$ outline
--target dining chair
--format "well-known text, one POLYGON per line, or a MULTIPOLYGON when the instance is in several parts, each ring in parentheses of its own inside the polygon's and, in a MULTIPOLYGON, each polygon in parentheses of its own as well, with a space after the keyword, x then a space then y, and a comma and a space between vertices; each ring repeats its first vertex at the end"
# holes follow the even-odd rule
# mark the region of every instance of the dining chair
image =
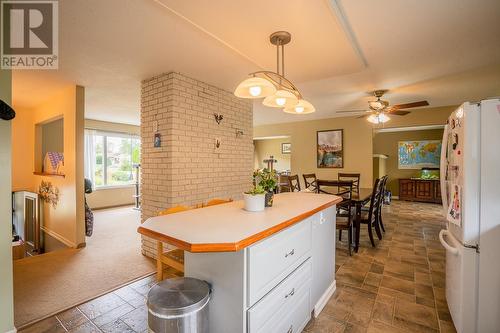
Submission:
POLYGON ((300 183, 298 175, 290 175, 292 176, 288 176, 288 183, 290 188, 290 192, 300 192, 301 190, 300 183))
POLYGON ((352 221, 353 217, 352 210, 352 182, 339 182, 339 186, 340 185, 344 186, 349 189, 342 195, 343 201, 342 201, 336 205, 336 229, 339 230, 339 241, 343 240, 342 239, 342 231, 347 229, 348 235, 348 250, 349 256, 352 256, 353 232, 353 226, 352 221))
POLYGON ((227 199, 222 199, 217 198, 210 200, 205 204, 204 203, 202 207, 206 207, 211 206, 228 203, 234 201, 231 198, 227 199))
MULTIPOLYGON (((157 273, 156 275, 157 281, 163 280, 163 275, 164 265, 169 266, 179 271, 184 272, 184 251, 180 249, 169 249, 164 251, 163 243, 159 240, 157 243, 157 273)), ((184 206, 176 206, 161 211, 156 215, 160 216, 167 215, 189 210, 192 208, 184 206)))
POLYGON ((385 229, 382 218, 382 209, 384 205, 385 196, 386 190, 386 185, 388 180, 388 176, 386 175, 382 177, 381 186, 380 200, 378 212, 378 220, 377 222, 384 233, 385 233, 385 229))
POLYGON ((282 172, 278 174, 278 180, 277 193, 288 192, 290 192, 290 188, 288 180, 288 173, 286 172, 282 172))
POLYGON ((373 228, 375 228, 378 236, 380 240, 382 237, 379 224, 378 223, 379 206, 380 202, 381 186, 381 177, 380 179, 376 179, 373 190, 370 200, 370 204, 367 212, 361 212, 364 213, 361 217, 360 224, 367 224, 369 238, 372 245, 374 247, 376 246, 374 241, 373 234, 373 228))
POLYGON ((353 183, 353 192, 358 193, 359 193, 360 183, 360 173, 338 173, 338 180, 351 180, 353 183))
POLYGON ((310 173, 312 174, 303 174, 304 184, 305 184, 305 188, 308 189, 313 192, 318 192, 317 179, 315 173, 310 173))

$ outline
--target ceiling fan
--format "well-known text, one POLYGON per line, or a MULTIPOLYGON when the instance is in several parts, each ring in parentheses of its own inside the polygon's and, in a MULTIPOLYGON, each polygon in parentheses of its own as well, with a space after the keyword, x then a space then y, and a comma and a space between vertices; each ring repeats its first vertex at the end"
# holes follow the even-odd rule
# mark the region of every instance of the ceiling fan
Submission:
POLYGON ((391 119, 388 115, 395 115, 402 116, 406 115, 410 113, 410 111, 403 111, 406 109, 425 106, 430 104, 426 101, 421 101, 394 105, 390 106, 389 102, 380 98, 389 90, 376 90, 371 93, 376 97, 376 100, 368 102, 369 110, 336 111, 339 113, 358 113, 362 112, 366 113, 357 118, 364 118, 368 117, 368 121, 376 124, 385 122, 391 119))

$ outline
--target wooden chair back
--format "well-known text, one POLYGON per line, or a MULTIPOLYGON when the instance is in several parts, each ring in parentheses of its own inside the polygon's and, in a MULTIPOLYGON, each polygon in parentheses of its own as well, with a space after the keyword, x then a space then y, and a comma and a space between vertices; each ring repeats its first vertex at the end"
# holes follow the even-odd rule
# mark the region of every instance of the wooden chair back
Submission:
POLYGON ((228 203, 234 201, 231 198, 227 199, 222 199, 217 198, 210 200, 205 204, 202 206, 205 207, 211 206, 228 203))
POLYGON ((375 180, 375 182, 370 200, 370 204, 368 212, 368 223, 372 224, 375 223, 378 215, 380 202, 381 188, 382 182, 382 178, 379 178, 375 180))
POLYGON ((317 179, 315 173, 310 173, 312 174, 303 174, 304 184, 305 184, 305 188, 310 190, 314 192, 318 192, 317 179))
POLYGON ((158 216, 166 215, 184 211, 192 209, 190 207, 179 205, 180 206, 175 206, 158 212, 157 215, 158 216))
POLYGON ((360 173, 339 173, 338 176, 338 180, 349 180, 353 182, 353 190, 355 193, 359 193, 360 179, 360 173))
POLYGON ((290 192, 300 192, 301 190, 300 183, 298 175, 290 175, 292 176, 288 176, 288 183, 290 188, 290 192))

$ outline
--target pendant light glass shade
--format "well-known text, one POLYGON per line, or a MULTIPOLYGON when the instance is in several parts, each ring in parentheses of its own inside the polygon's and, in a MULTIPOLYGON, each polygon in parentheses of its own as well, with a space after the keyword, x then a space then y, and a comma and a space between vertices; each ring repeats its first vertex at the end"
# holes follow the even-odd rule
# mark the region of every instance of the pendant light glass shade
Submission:
POLYGON ((270 107, 283 108, 291 107, 296 105, 298 102, 296 95, 295 95, 289 91, 285 90, 279 90, 274 93, 274 94, 267 97, 263 100, 263 105, 270 107))
POLYGON ((283 111, 287 113, 296 114, 307 114, 315 112, 315 109, 313 105, 307 101, 303 99, 300 99, 297 104, 291 107, 285 107, 283 111))
POLYGON ((374 124, 377 124, 384 123, 390 120, 390 117, 383 113, 379 113, 381 114, 374 114, 370 115, 367 119, 368 121, 374 124))
POLYGON ((274 85, 266 79, 257 77, 250 77, 239 84, 234 93, 235 96, 242 98, 261 98, 266 97, 272 95, 277 91, 274 85))

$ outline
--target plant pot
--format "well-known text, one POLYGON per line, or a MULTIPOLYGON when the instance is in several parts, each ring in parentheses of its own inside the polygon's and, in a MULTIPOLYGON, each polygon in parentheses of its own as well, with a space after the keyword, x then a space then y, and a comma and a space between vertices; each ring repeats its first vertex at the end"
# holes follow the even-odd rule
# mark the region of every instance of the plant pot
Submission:
POLYGON ((265 207, 265 194, 259 194, 255 195, 244 193, 244 205, 245 203, 244 209, 248 211, 254 212, 263 211, 265 207))
POLYGON ((274 196, 274 192, 270 191, 265 193, 265 207, 272 207, 273 203, 274 196))

